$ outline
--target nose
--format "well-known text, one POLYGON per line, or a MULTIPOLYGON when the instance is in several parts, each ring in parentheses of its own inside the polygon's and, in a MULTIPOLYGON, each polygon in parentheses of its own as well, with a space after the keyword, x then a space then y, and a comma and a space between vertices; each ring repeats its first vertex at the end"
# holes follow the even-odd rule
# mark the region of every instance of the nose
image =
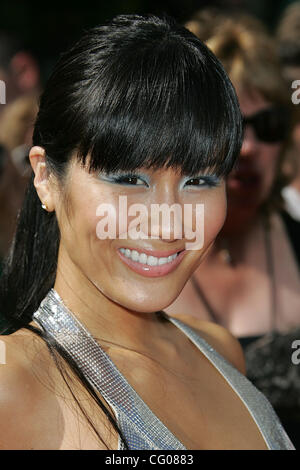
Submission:
POLYGON ((246 125, 244 131, 244 136, 242 145, 240 153, 240 157, 245 159, 254 157, 256 154, 258 150, 259 142, 255 134, 254 130, 250 125, 246 125))
POLYGON ((157 186, 155 193, 151 199, 150 207, 148 209, 149 219, 148 217, 149 237, 158 238, 167 243, 173 242, 183 238, 183 206, 180 202, 177 187, 172 181, 161 181, 157 186))

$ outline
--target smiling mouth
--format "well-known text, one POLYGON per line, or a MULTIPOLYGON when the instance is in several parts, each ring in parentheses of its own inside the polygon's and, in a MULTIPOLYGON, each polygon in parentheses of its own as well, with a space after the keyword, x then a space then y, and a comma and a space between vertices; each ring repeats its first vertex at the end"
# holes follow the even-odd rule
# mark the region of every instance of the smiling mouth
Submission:
POLYGON ((121 259, 130 269, 143 276, 148 277, 157 277, 164 276, 174 271, 179 264, 180 264, 186 253, 185 249, 177 252, 171 251, 165 253, 165 256, 154 256, 154 254, 163 253, 161 252, 153 251, 153 254, 151 254, 144 252, 122 247, 117 250, 121 259))
POLYGON ((135 262, 137 262, 144 265, 153 266, 161 266, 170 263, 177 258, 177 257, 183 250, 177 252, 171 255, 162 257, 157 257, 152 255, 148 255, 144 252, 138 252, 137 250, 133 250, 126 248, 121 248, 118 250, 128 258, 135 262))

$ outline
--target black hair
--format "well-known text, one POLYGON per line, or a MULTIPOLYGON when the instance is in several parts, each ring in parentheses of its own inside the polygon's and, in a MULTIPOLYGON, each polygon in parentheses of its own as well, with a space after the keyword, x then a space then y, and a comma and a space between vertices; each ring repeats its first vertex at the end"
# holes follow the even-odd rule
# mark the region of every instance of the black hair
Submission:
POLYGON ((72 48, 61 57, 42 97, 32 143, 44 146, 50 162, 61 166, 74 150, 78 149, 78 157, 84 164, 87 153, 91 156, 91 169, 112 171, 117 169, 133 170, 145 165, 156 169, 163 166, 179 167, 189 175, 208 167, 214 168, 219 175, 228 174, 239 149, 240 130, 239 109, 231 84, 218 60, 192 33, 170 20, 166 21, 153 17, 119 16, 108 25, 92 29, 72 48))
MULTIPOLYGON (((218 176, 226 176, 232 168, 241 146, 242 134, 241 118, 237 99, 232 85, 221 64, 207 47, 190 32, 171 19, 151 16, 126 15, 116 17, 106 25, 93 28, 85 33, 77 43, 61 56, 43 92, 33 134, 33 144, 45 148, 47 169, 54 173, 63 187, 68 165, 73 156, 91 171, 133 170, 141 167, 154 168, 172 167, 192 176, 210 167, 218 176)), ((7 332, 30 324, 34 312, 55 282, 60 234, 55 212, 49 213, 43 210, 34 186, 32 174, 18 219, 18 225, 10 252, 4 265, 0 293, 0 304, 7 323, 7 332)), ((80 379, 84 381, 70 357, 65 357, 56 344, 51 343, 45 332, 37 331, 33 326, 26 326, 44 338, 53 355, 61 354, 80 379)), ((121 435, 116 422, 88 383, 83 383, 121 435)))

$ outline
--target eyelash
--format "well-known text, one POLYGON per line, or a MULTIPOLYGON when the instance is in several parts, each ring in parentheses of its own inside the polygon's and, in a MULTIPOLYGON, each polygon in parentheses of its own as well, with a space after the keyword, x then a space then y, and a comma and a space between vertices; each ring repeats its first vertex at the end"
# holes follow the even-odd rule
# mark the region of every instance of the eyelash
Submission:
POLYGON ((220 179, 214 175, 208 175, 204 176, 197 176, 189 179, 187 182, 193 180, 202 180, 203 184, 198 185, 194 185, 197 187, 200 186, 215 187, 219 185, 220 183, 220 179))
MULTIPOLYGON (((133 184, 126 182, 126 180, 133 179, 141 180, 142 181, 148 185, 148 183, 142 179, 139 175, 133 174, 124 174, 126 175, 122 175, 113 177, 107 177, 108 180, 113 183, 118 184, 129 186, 142 186, 142 184, 133 184)), ((219 186, 220 182, 219 178, 214 175, 209 175, 205 176, 199 176, 191 178, 185 182, 193 180, 201 180, 205 183, 204 184, 196 185, 194 185, 198 187, 205 186, 210 187, 214 187, 219 186)))
POLYGON ((147 185, 149 184, 140 177, 140 176, 133 174, 124 175, 116 177, 112 177, 112 181, 117 184, 121 184, 131 186, 143 186, 140 184, 132 184, 125 181, 129 179, 134 179, 140 180, 147 184, 147 185))

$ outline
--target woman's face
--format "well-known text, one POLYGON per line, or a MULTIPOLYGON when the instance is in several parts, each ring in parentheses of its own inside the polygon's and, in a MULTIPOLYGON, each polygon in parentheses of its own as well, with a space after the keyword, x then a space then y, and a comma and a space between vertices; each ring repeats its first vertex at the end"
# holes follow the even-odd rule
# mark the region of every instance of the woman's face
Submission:
MULTIPOLYGON (((268 142, 264 141, 258 137, 252 124, 246 124, 244 130, 244 138, 238 162, 235 170, 229 175, 227 187, 228 189, 228 215, 234 218, 234 216, 239 217, 239 212, 243 213, 244 217, 251 216, 258 210, 262 203, 266 201, 271 191, 277 169, 279 155, 281 150, 282 142, 268 142)), ((238 92, 238 96, 242 115, 247 118, 253 117, 258 113, 269 108, 273 105, 256 92, 249 93, 243 92, 238 92)))
POLYGON ((178 295, 193 272, 197 267, 223 225, 226 214, 226 194, 224 180, 208 172, 183 177, 172 169, 165 169, 156 171, 140 169, 130 173, 115 174, 90 173, 77 162, 73 160, 69 168, 66 190, 68 200, 67 207, 57 192, 55 208, 61 234, 60 252, 58 270, 65 272, 65 276, 80 278, 80 282, 92 283, 105 297, 133 311, 152 312, 162 309, 171 304, 178 295), (191 230, 195 231, 199 245, 197 250, 190 235, 191 230), (168 216, 172 204, 177 204, 177 211, 174 218, 168 216), (156 216, 157 205, 165 204, 163 215, 156 216), (133 208, 132 204, 139 204, 137 212, 130 212, 133 208), (204 208, 204 218, 200 209, 196 218, 196 208, 204 208), (104 239, 104 231, 109 232, 108 238, 104 239), (141 235, 139 239, 134 238, 139 231, 141 235), (203 229, 204 236, 202 245, 201 234, 203 229), (168 258, 173 255, 175 259, 168 258))

